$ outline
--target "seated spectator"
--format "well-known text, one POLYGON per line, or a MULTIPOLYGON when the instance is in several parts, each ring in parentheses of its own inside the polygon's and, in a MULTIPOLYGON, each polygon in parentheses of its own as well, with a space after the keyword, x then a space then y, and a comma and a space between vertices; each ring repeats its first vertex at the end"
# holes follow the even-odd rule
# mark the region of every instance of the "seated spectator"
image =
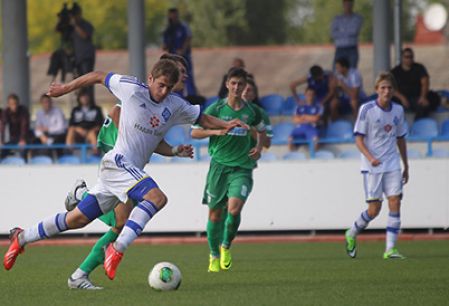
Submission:
MULTIPOLYGON (((336 79, 333 74, 329 71, 324 71, 319 65, 313 65, 309 70, 309 74, 305 76, 299 78, 290 83, 290 87, 292 95, 297 102, 301 103, 300 97, 297 92, 297 87, 303 84, 307 84, 307 88, 313 89, 315 99, 314 103, 318 104, 325 109, 325 117, 327 117, 328 109, 329 109, 331 100, 335 97, 336 87, 336 79)), ((327 118, 323 118, 325 122, 327 118)))
POLYGON ((424 65, 414 62, 414 51, 410 48, 404 48, 401 53, 401 63, 392 69, 391 71, 397 82, 398 88, 395 92, 395 96, 407 111, 415 112, 415 120, 421 118, 429 116, 430 112, 436 110, 440 103, 440 98, 438 94, 430 90, 430 79, 427 71, 424 65))
POLYGON ((317 125, 320 120, 323 113, 323 107, 319 104, 314 103, 315 99, 315 91, 312 87, 308 87, 305 92, 305 101, 303 102, 301 101, 296 110, 296 113, 293 118, 293 121, 296 125, 291 134, 289 140, 289 148, 292 152, 298 148, 298 144, 295 144, 295 141, 302 140, 313 141, 316 150, 318 146, 318 137, 319 133, 317 125))
MULTIPOLYGON (((227 76, 227 72, 223 77, 218 94, 218 97, 221 99, 226 98, 228 94, 228 90, 226 86, 227 76)), ((238 58, 234 58, 231 66, 230 69, 233 68, 240 68, 244 69, 245 68, 245 64, 243 59, 236 57, 238 58)), ((248 74, 249 78, 253 79, 254 82, 254 78, 252 74, 248 74)))
POLYGON ((86 91, 81 91, 78 97, 78 105, 72 110, 67 134, 66 143, 68 145, 72 145, 76 143, 84 143, 86 142, 92 145, 93 154, 98 154, 98 150, 96 146, 97 139, 97 135, 104 121, 104 117, 101 108, 97 106, 90 100, 90 94, 86 91))
POLYGON ((350 68, 349 61, 345 58, 340 58, 336 60, 335 68, 336 70, 337 87, 336 96, 332 101, 330 107, 330 116, 333 121, 337 119, 341 115, 352 113, 354 119, 356 119, 359 106, 366 97, 366 95, 363 89, 363 80, 361 75, 357 68, 350 68))
MULTIPOLYGON (((264 148, 268 149, 271 145, 271 138, 273 137, 273 133, 271 123, 269 117, 266 112, 257 102, 259 101, 258 92, 257 86, 252 78, 248 78, 246 86, 242 93, 243 100, 249 103, 253 103, 257 107, 258 107, 262 115, 262 117, 266 130, 266 137, 262 140, 264 148)), ((252 127, 252 135, 254 140, 254 146, 256 145, 257 135, 257 131, 252 127)))
POLYGON ((36 116, 35 129, 34 133, 36 137, 36 143, 41 144, 45 144, 49 145, 54 144, 64 144, 66 139, 67 123, 64 115, 61 109, 53 105, 53 101, 51 97, 45 94, 43 94, 40 99, 40 103, 42 108, 41 110, 37 111, 36 116))
MULTIPOLYGON (((19 97, 15 94, 10 94, 7 99, 7 108, 3 111, 1 120, 0 121, 0 147, 2 144, 9 145, 17 145, 24 146, 31 140, 30 125, 30 116, 27 108, 20 104, 19 97)), ((2 158, 13 153, 11 150, 6 149, 1 152, 2 158)), ((24 156, 24 151, 20 153, 24 156)))

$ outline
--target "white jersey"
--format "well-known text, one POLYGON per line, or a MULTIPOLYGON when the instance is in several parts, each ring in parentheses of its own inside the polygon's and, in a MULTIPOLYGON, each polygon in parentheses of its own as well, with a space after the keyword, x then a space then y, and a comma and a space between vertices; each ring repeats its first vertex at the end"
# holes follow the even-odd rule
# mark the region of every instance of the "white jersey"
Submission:
POLYGON ((121 112, 119 124, 118 138, 112 152, 116 154, 122 154, 135 166, 141 170, 148 162, 152 154, 169 129, 174 125, 187 124, 193 124, 200 116, 200 107, 192 105, 178 96, 170 94, 164 100, 159 103, 152 100, 148 86, 139 82, 135 77, 109 73, 105 80, 105 85, 121 102, 121 112))
POLYGON ((407 133, 407 124, 405 120, 403 108, 400 104, 390 103, 390 109, 384 110, 378 105, 376 100, 367 103, 361 106, 354 129, 355 135, 363 135, 365 144, 369 152, 382 163, 374 168, 362 153, 362 164, 361 168, 362 172, 381 173, 394 171, 401 169, 400 164, 400 156, 397 149, 397 138, 404 137, 407 133))
MULTIPOLYGON (((356 69, 354 68, 350 68, 346 76, 345 76, 341 74, 336 74, 337 79, 341 80, 345 85, 351 88, 358 88, 359 90, 358 95, 358 99, 362 99, 366 97, 366 95, 363 88, 363 81, 361 73, 356 69)), ((349 98, 347 94, 346 93, 342 93, 343 95, 349 98)))

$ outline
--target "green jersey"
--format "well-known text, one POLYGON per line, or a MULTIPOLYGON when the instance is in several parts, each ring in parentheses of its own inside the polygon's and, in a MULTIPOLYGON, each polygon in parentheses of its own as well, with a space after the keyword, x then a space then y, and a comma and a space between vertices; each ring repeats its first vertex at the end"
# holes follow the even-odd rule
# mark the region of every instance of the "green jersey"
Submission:
POLYGON ((111 150, 114 146, 117 139, 118 132, 118 128, 117 128, 112 120, 109 116, 107 116, 99 132, 97 139, 97 147, 102 151, 105 153, 111 150))
MULTIPOLYGON (((208 150, 210 155, 214 161, 220 164, 233 167, 239 167, 249 169, 253 169, 256 165, 256 161, 250 158, 248 154, 252 147, 252 139, 250 131, 236 126, 225 135, 221 136, 211 136, 209 140, 209 146, 208 150)), ((232 109, 228 104, 226 99, 221 99, 208 107, 205 111, 205 113, 226 121, 234 119, 239 119, 250 126, 254 126, 259 132, 265 129, 262 119, 262 115, 259 109, 255 107, 250 103, 243 102, 242 108, 238 110, 232 109)))

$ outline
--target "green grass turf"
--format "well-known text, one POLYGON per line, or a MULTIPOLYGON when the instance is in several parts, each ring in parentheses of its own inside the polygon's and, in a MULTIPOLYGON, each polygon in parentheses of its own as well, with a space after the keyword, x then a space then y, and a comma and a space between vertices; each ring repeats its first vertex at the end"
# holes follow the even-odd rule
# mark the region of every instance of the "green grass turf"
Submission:
MULTIPOLYGON (((128 250, 114 281, 109 281, 101 268, 93 273, 92 280, 97 284, 106 287, 101 291, 68 290, 66 283, 67 278, 90 248, 83 246, 44 246, 28 247, 25 253, 19 257, 15 267, 10 271, 1 270, 0 275, 0 305, 211 305, 281 305, 447 305, 449 300, 449 250, 448 241, 406 241, 399 244, 400 251, 407 256, 407 260, 385 260, 381 258, 384 244, 380 242, 360 242, 358 259, 347 258, 342 243, 289 243, 235 244, 233 248, 234 267, 231 272, 207 273, 208 254, 207 245, 135 245, 128 250), (180 290, 171 292, 156 292, 147 285, 147 276, 150 269, 158 261, 171 261, 179 266, 184 275, 180 290)), ((1 247, 0 252, 4 253, 7 248, 1 247)))

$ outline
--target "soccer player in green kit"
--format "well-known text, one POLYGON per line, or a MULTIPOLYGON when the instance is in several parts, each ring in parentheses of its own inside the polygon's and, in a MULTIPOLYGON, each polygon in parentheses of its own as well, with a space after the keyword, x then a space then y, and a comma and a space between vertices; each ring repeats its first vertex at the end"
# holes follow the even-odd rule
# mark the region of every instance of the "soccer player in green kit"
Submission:
POLYGON ((257 131, 257 144, 253 146, 251 132, 245 129, 235 128, 229 131, 219 130, 207 130, 199 128, 192 129, 192 137, 197 139, 209 137, 209 152, 211 160, 203 199, 203 203, 209 205, 209 213, 207 227, 207 237, 210 250, 209 267, 209 272, 217 272, 231 269, 232 263, 230 249, 232 242, 236 236, 240 222, 240 214, 253 186, 252 172, 261 153, 264 138, 266 137, 265 128, 260 110, 242 99, 242 93, 247 83, 247 72, 241 68, 231 68, 228 73, 226 84, 229 91, 227 98, 219 100, 207 108, 204 113, 226 120, 239 119, 257 131))
MULTIPOLYGON (((103 248, 116 240, 134 205, 119 204, 113 211, 99 217, 100 220, 111 227, 95 244, 88 255, 83 262, 68 279, 68 284, 69 288, 76 289, 99 290, 104 288, 94 285, 89 278, 89 274, 104 261, 104 252, 103 248)), ((117 138, 118 132, 118 126, 120 115, 120 104, 116 104, 110 111, 99 133, 97 141, 97 145, 100 150, 106 153, 113 148, 117 138)), ((193 148, 189 145, 183 145, 172 147, 163 140, 162 140, 154 152, 166 156, 193 157, 193 148)), ((65 202, 66 208, 69 211, 75 208, 81 199, 87 195, 87 188, 86 183, 82 180, 77 180, 74 187, 73 191, 69 192, 65 202)), ((179 82, 174 87, 172 92, 182 91, 187 77, 186 70, 186 62, 182 57, 170 54, 163 54, 160 59, 168 59, 177 62, 181 77, 179 82)))

